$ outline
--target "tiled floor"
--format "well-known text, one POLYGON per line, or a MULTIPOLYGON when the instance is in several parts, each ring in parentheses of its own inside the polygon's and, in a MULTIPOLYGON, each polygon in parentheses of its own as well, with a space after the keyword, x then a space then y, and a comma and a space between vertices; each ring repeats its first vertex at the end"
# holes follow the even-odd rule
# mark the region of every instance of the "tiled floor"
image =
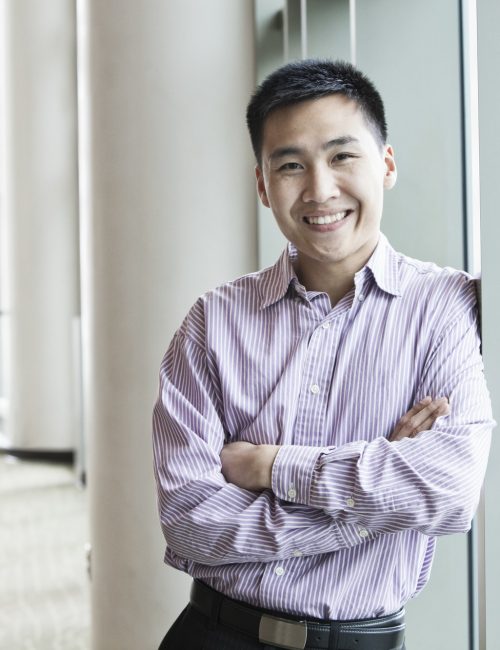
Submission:
POLYGON ((85 491, 76 486, 73 471, 65 466, 13 460, 10 456, 0 455, 0 650, 89 650, 89 589, 86 565, 85 547, 88 537, 85 491))

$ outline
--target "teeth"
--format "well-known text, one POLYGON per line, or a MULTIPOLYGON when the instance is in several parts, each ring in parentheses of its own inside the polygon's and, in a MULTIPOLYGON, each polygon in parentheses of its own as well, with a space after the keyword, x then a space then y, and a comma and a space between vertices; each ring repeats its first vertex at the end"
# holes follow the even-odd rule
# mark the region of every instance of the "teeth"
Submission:
POLYGON ((321 216, 317 217, 313 216, 306 217, 306 221, 310 224, 319 225, 325 225, 337 222, 346 217, 347 211, 343 211, 332 215, 321 216))

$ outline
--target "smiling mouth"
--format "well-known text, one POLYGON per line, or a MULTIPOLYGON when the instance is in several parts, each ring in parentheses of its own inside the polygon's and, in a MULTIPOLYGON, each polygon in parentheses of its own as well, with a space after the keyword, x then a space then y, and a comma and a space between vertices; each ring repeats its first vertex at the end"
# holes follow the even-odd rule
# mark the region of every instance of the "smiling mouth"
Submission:
POLYGON ((305 222, 311 225, 327 225, 341 221, 347 216, 351 213, 351 210, 344 211, 329 215, 313 216, 304 216, 303 219, 305 222))

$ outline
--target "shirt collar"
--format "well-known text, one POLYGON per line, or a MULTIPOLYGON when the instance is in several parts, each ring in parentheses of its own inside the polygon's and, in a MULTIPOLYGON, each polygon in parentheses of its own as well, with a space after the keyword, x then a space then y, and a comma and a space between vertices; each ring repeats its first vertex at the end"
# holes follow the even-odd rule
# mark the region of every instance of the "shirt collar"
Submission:
MULTIPOLYGON (((268 269, 268 273, 264 275, 261 291, 262 297, 261 308, 263 309, 277 302, 285 296, 291 284, 299 288, 300 284, 294 269, 293 263, 297 256, 297 250, 293 244, 289 243, 275 265, 268 269)), ((399 267, 398 256, 385 237, 381 232, 378 243, 372 255, 365 266, 356 275, 364 273, 366 268, 370 270, 379 288, 388 293, 395 296, 400 296, 399 267)))
POLYGON ((298 284, 298 280, 293 266, 293 262, 297 256, 296 248, 290 243, 289 243, 274 266, 270 267, 264 277, 261 291, 262 297, 261 308, 263 309, 275 303, 285 296, 291 283, 298 284))
POLYGON ((372 255, 368 261, 366 266, 372 273, 376 283, 380 289, 394 296, 400 296, 399 256, 389 243, 384 234, 380 233, 379 241, 372 255))

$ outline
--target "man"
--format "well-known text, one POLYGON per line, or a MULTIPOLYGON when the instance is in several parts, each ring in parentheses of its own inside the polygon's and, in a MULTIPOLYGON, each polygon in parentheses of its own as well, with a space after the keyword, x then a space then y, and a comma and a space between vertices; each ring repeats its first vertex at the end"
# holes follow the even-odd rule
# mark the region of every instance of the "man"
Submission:
POLYGON ((275 266, 239 279, 199 298, 172 341, 162 365, 160 395, 154 412, 154 450, 161 522, 167 543, 165 562, 195 577, 191 601, 165 638, 160 648, 185 649, 324 648, 370 650, 391 650, 404 648, 403 606, 426 585, 437 536, 468 530, 478 500, 487 460, 492 420, 480 355, 474 282, 464 273, 413 260, 395 252, 380 231, 384 191, 393 187, 397 176, 393 149, 387 144, 383 101, 369 80, 349 64, 324 61, 303 61, 287 65, 268 77, 251 99, 246 115, 256 159, 257 190, 262 203, 270 208, 290 244, 275 266))

